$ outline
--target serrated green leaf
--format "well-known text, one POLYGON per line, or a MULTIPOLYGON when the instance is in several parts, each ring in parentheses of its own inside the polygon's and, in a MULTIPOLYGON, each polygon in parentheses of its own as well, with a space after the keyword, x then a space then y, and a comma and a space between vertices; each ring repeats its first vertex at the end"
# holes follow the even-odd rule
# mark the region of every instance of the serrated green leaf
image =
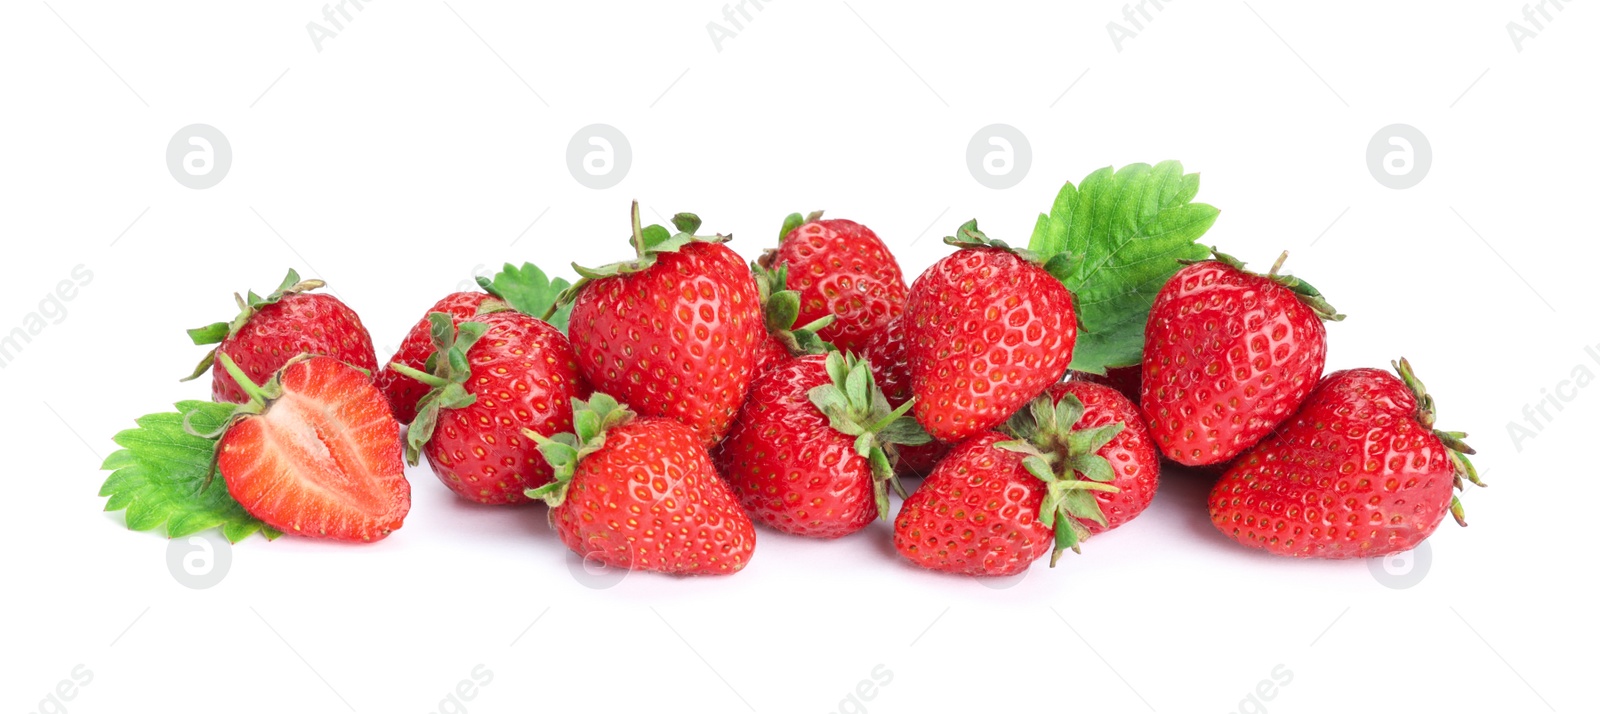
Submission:
MULTIPOLYGON (((486 291, 499 298, 515 310, 536 317, 542 317, 557 300, 558 296, 570 286, 569 281, 561 277, 550 278, 539 268, 531 263, 525 263, 520 267, 507 263, 502 270, 492 278, 479 278, 479 283, 486 291)), ((565 333, 572 305, 568 303, 560 308, 549 320, 550 324, 565 333)))
POLYGON ((99 493, 107 498, 106 511, 124 510, 127 526, 134 530, 153 530, 164 526, 167 537, 182 537, 217 527, 230 542, 236 542, 258 531, 272 539, 278 534, 247 513, 232 499, 222 481, 212 478, 215 441, 189 432, 209 433, 225 424, 237 405, 195 401, 178 402, 177 411, 149 414, 135 421, 139 427, 118 433, 113 440, 123 448, 107 458, 101 467, 111 471, 99 493), (184 414, 190 415, 186 429, 184 414))
POLYGON ((1191 203, 1199 188, 1199 174, 1184 174, 1180 162, 1168 161, 1156 165, 1132 164, 1114 172, 1109 166, 1092 173, 1077 186, 1068 183, 1060 191, 1049 213, 1040 215, 1028 247, 1046 260, 1067 252, 1075 259, 1062 282, 1073 292, 1081 328, 1071 369, 1102 374, 1106 368, 1138 364, 1142 354, 1144 327, 1156 293, 1181 266, 1180 260, 1204 260, 1210 253, 1196 242, 1217 219, 1218 210, 1210 205, 1191 203))

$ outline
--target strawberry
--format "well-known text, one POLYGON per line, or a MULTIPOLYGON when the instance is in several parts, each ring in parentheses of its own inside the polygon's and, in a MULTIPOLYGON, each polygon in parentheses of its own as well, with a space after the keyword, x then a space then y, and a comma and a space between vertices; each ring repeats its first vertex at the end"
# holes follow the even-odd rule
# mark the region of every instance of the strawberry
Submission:
POLYGON ((1078 552, 1082 539, 1116 527, 1138 515, 1153 498, 1158 469, 1153 447, 1131 404, 1107 387, 1079 382, 1054 385, 1007 421, 1008 435, 989 431, 955 445, 917 490, 905 502, 895 523, 895 546, 902 556, 927 569, 967 575, 1011 575, 1025 570, 1033 560, 1050 551, 1052 567, 1066 548, 1078 552))
MULTIPOLYGON (((391 365, 398 363, 419 371, 431 371, 428 361, 436 352, 430 315, 439 312, 450 314, 457 325, 481 312, 491 312, 508 307, 530 315, 542 315, 549 311, 557 295, 570 285, 563 278, 548 278, 541 269, 528 262, 519 267, 508 263, 492 278, 478 275, 477 280, 483 292, 453 292, 436 303, 409 331, 397 351, 375 378, 375 382, 388 398, 398 420, 408 424, 416 419, 416 405, 429 390, 428 386, 396 371, 391 365)), ((556 310, 546 321, 558 330, 565 330, 567 314, 556 310)))
POLYGON ((456 317, 444 312, 430 313, 431 338, 436 348, 432 374, 396 362, 391 369, 430 388, 415 407, 416 418, 406 433, 406 457, 414 466, 423 452, 440 481, 464 498, 486 504, 509 504, 526 502, 525 490, 549 483, 553 472, 538 452, 538 444, 524 435, 530 431, 549 436, 572 429, 571 398, 588 396, 589 390, 577 368, 576 356, 567 340, 554 326, 493 301, 484 301, 491 310, 454 325, 456 317))
POLYGON ((1135 405, 1139 405, 1142 376, 1142 370, 1140 364, 1126 367, 1108 367, 1104 375, 1073 370, 1069 372, 1069 380, 1090 382, 1108 386, 1114 389, 1135 405))
MULTIPOLYGON (((1157 489, 1160 465, 1154 443, 1136 405, 1114 388, 1086 381, 1070 381, 1051 385, 1046 392, 1053 401, 1057 414, 1017 415, 1015 425, 1008 424, 1008 430, 1020 435, 1032 431, 1045 434, 1060 433, 1060 426, 1051 425, 1043 429, 1036 425, 1030 426, 1027 419, 1040 420, 1055 419, 1058 424, 1070 427, 1066 440, 1053 445, 1058 453, 1072 454, 1084 452, 1098 429, 1110 427, 1116 429, 1114 437, 1094 452, 1111 466, 1113 477, 1105 482, 1116 487, 1117 491, 1095 491, 1093 508, 1086 502, 1081 504, 1086 515, 1076 519, 1085 530, 1078 535, 1085 537, 1113 529, 1133 519, 1149 506, 1157 489), (1073 443, 1074 437, 1084 443, 1073 443)), ((1042 406, 1042 399, 1032 404, 1042 406)))
POLYGON ((845 351, 860 352, 868 339, 889 321, 902 313, 908 291, 899 265, 884 243, 867 226, 845 219, 822 219, 820 210, 802 218, 800 214, 792 214, 785 220, 778 247, 764 253, 761 263, 768 268, 788 266, 792 285, 799 294, 798 323, 812 323, 830 315, 838 318, 818 331, 819 337, 845 351))
POLYGON ((743 569, 752 555, 756 536, 753 524, 715 470, 701 435, 682 423, 666 418, 636 417, 632 411, 604 393, 596 392, 588 402, 573 399, 575 433, 561 433, 551 439, 531 430, 525 434, 536 441, 555 474, 553 482, 527 492, 528 497, 544 499, 550 506, 550 518, 562 541, 575 553, 613 567, 688 575, 730 574, 743 569))
POLYGON ((1226 462, 1249 449, 1295 412, 1322 374, 1326 351, 1326 333, 1322 322, 1343 319, 1312 286, 1294 277, 1277 275, 1288 253, 1284 253, 1266 276, 1244 271, 1242 262, 1212 249, 1215 259, 1187 265, 1167 281, 1155 298, 1146 325, 1140 403, 1157 444, 1167 457, 1184 465, 1201 466, 1226 462))
POLYGON ((911 477, 926 477, 949 452, 951 446, 933 439, 923 444, 913 445, 895 445, 891 451, 891 463, 898 475, 911 477))
POLYGON ((757 379, 729 434, 715 452, 720 470, 754 520, 789 534, 831 539, 859 531, 877 517, 889 519, 888 487, 897 486, 886 449, 889 444, 924 444, 930 439, 907 413, 910 403, 892 410, 873 382, 871 370, 865 361, 836 352, 793 358, 766 371, 757 379))
POLYGON ((1368 368, 1339 371, 1324 377, 1293 419, 1238 460, 1214 486, 1209 499, 1210 518, 1218 529, 1239 543, 1277 555, 1342 559, 1390 555, 1412 549, 1434 532, 1448 511, 1464 527, 1465 515, 1454 493, 1466 479, 1483 486, 1467 455, 1475 452, 1463 442, 1465 434, 1434 429, 1435 404, 1405 359, 1393 364, 1399 375, 1368 368))
POLYGON ((397 423, 389 412, 385 399, 362 371, 331 357, 303 355, 290 360, 262 386, 256 386, 225 350, 217 358, 247 398, 222 427, 215 462, 231 496, 251 515, 277 530, 304 536, 349 541, 377 541, 400 527, 410 507, 410 487, 405 477, 397 423))
POLYGON ((758 342, 766 338, 758 290, 746 264, 724 245, 725 236, 702 237, 691 235, 701 222, 691 214, 677 214, 673 220, 680 233, 671 234, 659 225, 641 229, 636 201, 633 207, 633 243, 638 258, 594 270, 574 266, 583 278, 562 294, 561 303, 573 302, 569 331, 582 373, 596 390, 617 396, 645 416, 675 418, 695 429, 705 447, 715 444, 726 433, 754 378, 758 342))
POLYGON ((1014 250, 1002 242, 988 239, 971 220, 945 242, 961 249, 925 270, 912 286, 907 303, 905 328, 915 417, 934 439, 954 443, 994 428, 1064 374, 1071 360, 1077 328, 1072 296, 1057 277, 1066 269, 1067 255, 1058 255, 1042 268, 1027 251, 1014 250))
POLYGON ((431 336, 432 326, 430 316, 436 312, 451 315, 454 325, 473 317, 489 295, 482 292, 455 292, 438 301, 409 331, 395 354, 373 380, 385 395, 397 420, 406 425, 416 419, 416 404, 431 390, 428 385, 401 374, 394 365, 402 365, 418 371, 428 371, 427 361, 437 350, 431 336))
MULTIPOLYGON (((863 349, 863 357, 869 361, 876 381, 891 407, 897 407, 911 400, 909 365, 907 361, 904 327, 906 317, 902 314, 889 322, 869 338, 863 349)), ((895 473, 906 476, 926 477, 949 449, 949 444, 931 440, 922 444, 895 444, 888 449, 895 473)))
POLYGON ((997 447, 1011 438, 997 432, 986 432, 957 444, 902 506, 894 522, 894 545, 900 554, 917 565, 942 572, 969 575, 1009 575, 1024 571, 1032 562, 1051 549, 1052 529, 1038 519, 1047 486, 1023 468, 1024 455, 997 447))
POLYGON ((759 340, 756 348, 755 373, 760 376, 769 367, 786 362, 793 356, 826 353, 832 346, 818 337, 817 331, 835 321, 833 315, 825 315, 804 325, 797 325, 800 299, 799 292, 787 288, 787 265, 769 269, 753 262, 750 267, 758 288, 758 293, 764 312, 767 335, 759 340))
POLYGON ((321 280, 301 280, 292 268, 278 289, 264 298, 248 291, 246 297, 234 296, 241 312, 230 322, 220 322, 187 331, 195 345, 217 344, 184 381, 194 380, 208 371, 213 373, 213 398, 217 401, 240 403, 249 402, 249 395, 228 372, 211 369, 218 353, 227 354, 255 383, 264 383, 291 359, 302 354, 327 355, 369 372, 376 370, 376 358, 370 336, 355 312, 335 297, 307 292, 325 285, 321 280))

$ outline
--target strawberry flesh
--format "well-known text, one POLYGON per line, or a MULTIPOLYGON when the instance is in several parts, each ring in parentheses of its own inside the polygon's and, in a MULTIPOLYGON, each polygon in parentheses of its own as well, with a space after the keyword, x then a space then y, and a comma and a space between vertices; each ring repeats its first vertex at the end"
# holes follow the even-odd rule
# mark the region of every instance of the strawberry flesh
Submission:
POLYGON ((281 374, 282 396, 269 402, 262 413, 241 418, 225 432, 218 447, 218 466, 230 494, 251 514, 276 529, 298 535, 348 541, 376 541, 400 527, 410 505, 410 487, 405 478, 398 423, 390 413, 386 401, 363 372, 331 357, 315 357, 289 365, 281 374))

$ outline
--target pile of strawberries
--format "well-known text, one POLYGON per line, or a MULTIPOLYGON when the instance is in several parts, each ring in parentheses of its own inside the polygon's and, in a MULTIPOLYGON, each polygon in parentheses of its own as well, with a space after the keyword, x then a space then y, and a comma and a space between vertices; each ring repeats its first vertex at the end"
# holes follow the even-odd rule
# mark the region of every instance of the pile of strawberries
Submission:
POLYGON ((1461 434, 1434 429, 1434 403, 1403 359, 1390 371, 1358 368, 1324 375, 1327 321, 1343 318, 1306 282, 1273 271, 1261 276, 1221 252, 1173 272, 1148 309, 1142 364, 1095 374, 1069 372, 1080 335, 1079 307, 1064 280, 1074 258, 1065 253, 1045 258, 989 238, 970 221, 945 241, 956 249, 907 285, 893 254, 870 229, 850 220, 790 216, 777 246, 749 265, 690 214, 674 215, 672 227, 642 226, 634 204, 630 260, 579 272, 577 284, 552 283, 531 266, 438 300, 381 368, 366 330, 353 310, 293 273, 270 295, 241 297, 236 318, 190 332, 196 344, 217 344, 195 375, 211 370, 214 401, 238 404, 207 431, 183 420, 190 437, 213 441, 215 467, 236 505, 274 533, 373 542, 400 528, 411 502, 403 463, 426 460, 441 482, 462 498, 486 504, 548 503, 550 521, 571 551, 613 566, 678 574, 734 574, 755 556, 756 524, 793 536, 832 540, 892 517, 895 550, 919 567, 970 575, 1012 575, 1133 520, 1150 505, 1165 460, 1221 470, 1208 504, 1215 527, 1238 543, 1280 555, 1333 558, 1381 556, 1413 548, 1461 506, 1452 494, 1464 478, 1477 481, 1461 434), (908 495, 901 477, 923 479, 908 495), (904 499, 893 514, 891 490, 904 499))

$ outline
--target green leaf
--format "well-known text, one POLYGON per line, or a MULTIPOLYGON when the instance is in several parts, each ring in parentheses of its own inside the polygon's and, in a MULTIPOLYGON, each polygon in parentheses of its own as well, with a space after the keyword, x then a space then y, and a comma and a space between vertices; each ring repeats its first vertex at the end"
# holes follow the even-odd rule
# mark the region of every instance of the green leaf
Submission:
POLYGON ((152 530, 163 527, 169 538, 183 537, 217 527, 230 542, 237 542, 258 531, 271 540, 280 534, 248 514, 229 494, 223 482, 212 477, 216 441, 190 433, 208 433, 221 429, 235 410, 237 405, 187 400, 176 405, 178 411, 149 414, 135 421, 139 427, 118 433, 113 440, 123 448, 108 456, 101 468, 112 471, 99 492, 108 499, 106 510, 123 510, 130 530, 152 530), (190 421, 186 430, 185 413, 190 421))
MULTIPOLYGON (((508 263, 492 278, 478 277, 479 284, 485 291, 498 298, 517 311, 536 317, 542 317, 556 302, 561 293, 571 285, 568 280, 559 277, 550 278, 539 268, 531 263, 524 263, 520 268, 508 263)), ((565 332, 572 305, 568 303, 556 311, 548 321, 559 330, 565 332)))
POLYGON ((217 322, 201 328, 188 329, 187 333, 195 345, 204 345, 221 343, 228 335, 230 326, 228 322, 217 322))
POLYGON ((1142 355, 1144 326, 1156 293, 1186 260, 1204 260, 1209 250, 1195 242, 1214 224, 1219 210, 1207 204, 1191 203, 1199 188, 1199 174, 1184 174, 1180 162, 1168 161, 1156 165, 1132 164, 1114 172, 1109 166, 1090 174, 1078 186, 1068 183, 1062 188, 1048 214, 1039 217, 1028 248, 1047 261, 1069 252, 1074 262, 1064 271, 1062 282, 1074 293, 1080 328, 1071 369, 1103 374, 1106 368, 1138 364, 1142 355))

